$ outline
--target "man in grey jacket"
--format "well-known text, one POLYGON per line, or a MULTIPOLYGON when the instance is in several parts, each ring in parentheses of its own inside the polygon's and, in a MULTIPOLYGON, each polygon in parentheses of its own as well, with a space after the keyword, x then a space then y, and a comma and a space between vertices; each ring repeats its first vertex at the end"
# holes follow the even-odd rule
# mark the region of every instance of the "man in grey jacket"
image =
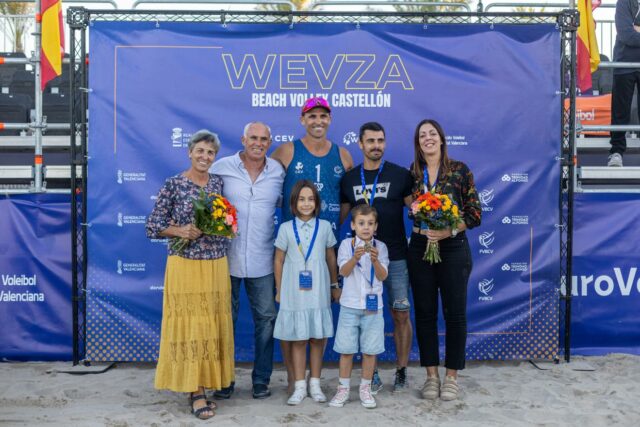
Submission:
MULTIPOLYGON (((640 0, 618 0, 616 5, 615 22, 617 33, 614 49, 613 58, 614 62, 640 62, 640 25, 639 6, 640 0)), ((612 96, 612 125, 626 125, 630 123, 631 104, 635 87, 640 87, 640 69, 632 68, 615 68, 614 73, 612 96)), ((624 131, 611 132, 611 148, 607 166, 622 167, 623 163, 622 157, 626 149, 626 139, 624 131)))

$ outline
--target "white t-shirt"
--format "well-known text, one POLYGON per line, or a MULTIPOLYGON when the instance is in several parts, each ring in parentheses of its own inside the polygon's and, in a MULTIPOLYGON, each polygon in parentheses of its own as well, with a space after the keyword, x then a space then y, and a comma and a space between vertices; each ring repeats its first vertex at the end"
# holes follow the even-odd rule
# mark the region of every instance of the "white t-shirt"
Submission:
MULTIPOLYGON (((370 254, 365 252, 350 274, 343 279, 343 287, 339 305, 350 308, 357 309, 366 309, 366 295, 372 293, 378 294, 378 309, 383 308, 382 292, 383 294, 383 283, 374 276, 373 281, 373 288, 369 281, 371 273, 371 261, 370 254)), ((356 248, 360 246, 364 246, 365 242, 357 237, 349 238, 342 241, 339 247, 337 261, 340 268, 351 259, 356 248)), ((379 240, 373 239, 375 246, 378 251, 378 260, 387 272, 388 270, 389 260, 388 251, 386 245, 379 240)))

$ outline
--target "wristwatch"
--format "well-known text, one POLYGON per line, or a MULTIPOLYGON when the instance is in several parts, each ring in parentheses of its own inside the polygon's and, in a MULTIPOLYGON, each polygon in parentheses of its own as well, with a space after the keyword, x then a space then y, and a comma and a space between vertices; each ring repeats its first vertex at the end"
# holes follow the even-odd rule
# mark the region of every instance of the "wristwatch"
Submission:
POLYGON ((451 229, 451 237, 455 238, 457 236, 458 232, 459 232, 457 227, 451 229))

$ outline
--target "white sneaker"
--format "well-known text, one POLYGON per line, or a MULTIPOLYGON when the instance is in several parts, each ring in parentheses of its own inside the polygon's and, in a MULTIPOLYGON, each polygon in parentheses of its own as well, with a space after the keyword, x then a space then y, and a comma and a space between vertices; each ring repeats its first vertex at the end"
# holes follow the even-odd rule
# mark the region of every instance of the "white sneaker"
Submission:
POLYGON ((339 385, 336 393, 329 403, 329 406, 334 407, 343 407, 349 400, 349 391, 350 391, 348 387, 341 386, 339 385))
POLYGON ((447 376, 444 381, 441 390, 440 396, 441 400, 446 401, 456 400, 458 398, 459 390, 456 377, 451 376, 447 376))
POLYGON ((311 382, 310 380, 309 385, 309 394, 315 402, 322 403, 326 402, 327 400, 326 395, 323 393, 319 382, 311 382))
POLYGON ((421 390, 421 395, 423 399, 435 400, 440 396, 441 386, 439 377, 432 376, 427 378, 421 390))
POLYGON ((623 167, 623 158, 621 154, 617 153, 609 154, 607 166, 610 167, 623 167))
POLYGON ((288 405, 294 406, 298 405, 305 399, 307 395, 306 388, 296 387, 287 402, 288 405))
POLYGON ((369 409, 375 408, 377 405, 375 399, 371 393, 371 387, 370 383, 365 385, 360 385, 359 390, 359 394, 362 406, 369 409))

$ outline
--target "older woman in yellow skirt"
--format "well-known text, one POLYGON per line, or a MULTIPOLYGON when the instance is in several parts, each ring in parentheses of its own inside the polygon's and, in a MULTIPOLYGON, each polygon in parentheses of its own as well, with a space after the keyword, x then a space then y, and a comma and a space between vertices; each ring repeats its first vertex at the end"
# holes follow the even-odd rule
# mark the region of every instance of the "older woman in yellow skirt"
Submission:
POLYGON ((234 347, 230 297, 230 279, 226 254, 227 238, 205 235, 193 225, 194 215, 191 200, 197 198, 201 189, 208 193, 222 193, 223 182, 221 178, 208 172, 220 147, 220 141, 216 135, 203 129, 192 136, 189 147, 190 168, 166 181, 159 193, 153 210, 146 223, 147 237, 187 238, 190 244, 179 253, 169 247, 164 286, 162 325, 159 355, 155 379, 155 388, 190 393, 191 412, 200 420, 214 417, 216 405, 206 399, 206 388, 219 389, 229 386, 234 379, 234 347))

